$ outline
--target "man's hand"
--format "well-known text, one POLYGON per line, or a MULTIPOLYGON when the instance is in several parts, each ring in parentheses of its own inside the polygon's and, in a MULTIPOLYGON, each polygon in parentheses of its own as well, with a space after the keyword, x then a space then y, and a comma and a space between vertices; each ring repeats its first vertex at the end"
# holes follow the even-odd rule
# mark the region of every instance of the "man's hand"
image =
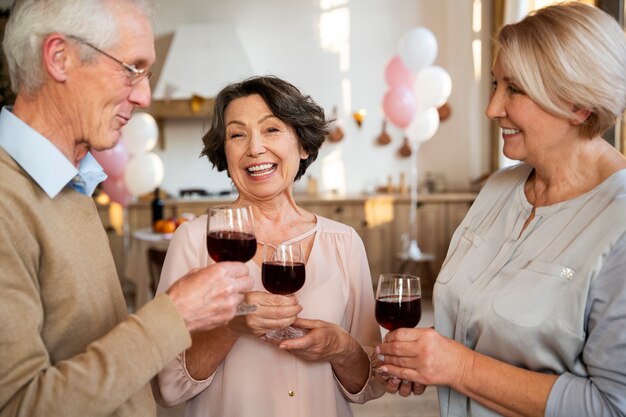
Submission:
POLYGON ((235 316, 236 307, 244 298, 244 292, 251 290, 254 283, 245 264, 237 262, 220 262, 204 268, 192 270, 173 285, 167 292, 173 301, 184 320, 189 331, 209 330, 226 324, 235 316))

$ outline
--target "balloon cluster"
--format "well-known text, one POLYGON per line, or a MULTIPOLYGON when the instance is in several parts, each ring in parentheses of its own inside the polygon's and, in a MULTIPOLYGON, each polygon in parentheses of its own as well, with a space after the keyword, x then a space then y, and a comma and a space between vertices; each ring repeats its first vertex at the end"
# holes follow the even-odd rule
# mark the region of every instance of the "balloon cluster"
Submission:
POLYGON ((164 172, 162 160, 152 151, 156 145, 158 138, 158 128, 156 122, 152 116, 146 113, 136 113, 122 129, 121 134, 121 139, 115 147, 104 151, 92 151, 93 155, 105 171, 108 177, 102 184, 103 191, 114 201, 125 207, 132 201, 133 197, 145 194, 152 191, 162 183, 164 172))
POLYGON ((439 126, 439 115, 436 109, 445 104, 451 93, 451 79, 446 70, 438 66, 432 65, 437 55, 438 49, 436 38, 427 28, 418 27, 410 30, 403 35, 399 43, 398 54, 391 58, 385 68, 385 79, 389 88, 383 97, 383 108, 385 115, 390 122, 404 130, 405 136, 415 145, 429 140, 436 132, 439 126))
POLYGON ((451 93, 451 78, 445 69, 432 65, 437 55, 438 49, 436 38, 428 29, 418 27, 410 30, 403 35, 399 43, 398 54, 389 61, 385 69, 385 78, 389 88, 383 98, 383 110, 388 120, 402 130, 414 150, 409 153, 413 159, 410 165, 410 191, 411 201, 409 215, 409 229, 402 237, 402 251, 399 255, 401 259, 422 260, 432 260, 432 255, 422 253, 417 243, 417 150, 421 144, 433 137, 439 126, 439 114, 437 109, 446 103, 451 93))

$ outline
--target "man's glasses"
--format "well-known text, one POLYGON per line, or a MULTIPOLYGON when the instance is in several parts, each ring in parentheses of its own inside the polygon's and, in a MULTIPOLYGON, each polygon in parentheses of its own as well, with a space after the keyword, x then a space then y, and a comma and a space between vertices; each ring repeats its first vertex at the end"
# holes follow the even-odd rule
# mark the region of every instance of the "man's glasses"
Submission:
POLYGON ((126 70, 126 74, 128 79, 131 86, 135 85, 145 78, 149 79, 152 77, 153 73, 144 69, 139 69, 133 64, 129 64, 122 61, 114 57, 108 53, 102 50, 90 43, 78 37, 70 35, 67 35, 67 37, 72 39, 89 47, 112 60, 122 66, 126 70))

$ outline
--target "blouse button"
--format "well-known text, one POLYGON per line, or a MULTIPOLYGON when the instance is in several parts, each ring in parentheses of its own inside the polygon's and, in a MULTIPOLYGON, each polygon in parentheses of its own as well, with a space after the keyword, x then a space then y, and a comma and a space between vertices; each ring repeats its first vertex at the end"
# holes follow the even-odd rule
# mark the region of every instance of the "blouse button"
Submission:
POLYGON ((289 396, 292 397, 296 394, 295 393, 293 390, 289 390, 288 393, 289 396))

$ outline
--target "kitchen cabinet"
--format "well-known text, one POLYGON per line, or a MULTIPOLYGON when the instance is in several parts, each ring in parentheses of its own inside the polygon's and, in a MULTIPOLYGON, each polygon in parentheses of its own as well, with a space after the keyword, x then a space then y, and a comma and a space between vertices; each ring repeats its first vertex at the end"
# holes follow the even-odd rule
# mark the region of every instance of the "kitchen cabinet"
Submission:
MULTIPOLYGON (((302 195, 295 195, 296 202, 304 209, 353 227, 364 243, 372 276, 372 284, 375 285, 381 273, 398 272, 400 261, 398 256, 402 251, 402 236, 410 231, 410 222, 409 217, 411 201, 408 197, 388 194, 384 195, 345 197, 313 197, 302 195)), ((430 279, 425 276, 423 284, 425 297, 429 295, 434 280, 445 257, 452 234, 465 215, 475 197, 473 193, 420 194, 418 201, 416 224, 413 232, 422 251, 434 255, 428 266, 432 272, 430 279)), ((204 214, 209 206, 230 203, 237 197, 228 196, 217 198, 187 199, 177 199, 165 200, 164 217, 179 217, 186 213, 198 216, 204 214)), ((128 225, 127 230, 131 233, 136 230, 151 226, 150 204, 146 202, 138 202, 128 206, 128 225)))
POLYGON ((393 221, 393 209, 394 199, 388 196, 376 196, 365 198, 319 200, 321 199, 308 199, 297 202, 301 207, 309 211, 353 227, 363 241, 367 254, 373 282, 376 282, 378 276, 382 273, 390 270, 392 264, 388 249, 391 242, 390 226, 393 221))
MULTIPOLYGON (((409 270, 422 278, 422 293, 427 297, 431 295, 434 282, 447 253, 449 244, 454 232, 465 216, 475 198, 475 193, 450 193, 448 194, 428 194, 418 198, 416 214, 416 230, 412 231, 420 249, 424 253, 431 255, 433 259, 421 264, 415 262, 409 270)), ((411 201, 406 199, 396 200, 392 241, 393 252, 396 256, 395 270, 399 269, 402 262, 397 256, 402 252, 402 236, 409 232, 409 217, 411 201)))

